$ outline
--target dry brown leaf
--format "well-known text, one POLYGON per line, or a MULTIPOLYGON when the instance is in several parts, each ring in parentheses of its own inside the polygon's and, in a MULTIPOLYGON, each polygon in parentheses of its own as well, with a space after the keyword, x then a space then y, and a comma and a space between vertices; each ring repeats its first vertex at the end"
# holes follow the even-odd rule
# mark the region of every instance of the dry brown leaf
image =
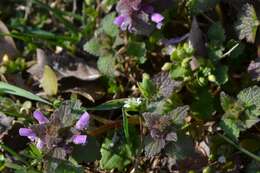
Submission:
MULTIPOLYGON (((14 41, 12 37, 8 36, 0 36, 0 63, 2 60, 2 58, 6 53, 10 59, 11 58, 17 55, 18 54, 18 50, 17 49, 14 41)), ((0 20, 0 33, 3 34, 10 34, 9 30, 8 29, 4 23, 0 20)))
POLYGON ((37 49, 37 63, 28 69, 28 72, 32 75, 35 80, 40 80, 42 77, 43 72, 44 68, 45 65, 49 65, 52 69, 54 69, 58 79, 59 80, 63 78, 74 77, 78 79, 88 81, 92 81, 98 79, 101 75, 99 71, 93 66, 89 65, 93 62, 88 62, 82 59, 77 57, 73 57, 65 53, 61 54, 46 54, 43 50, 39 49, 37 49))

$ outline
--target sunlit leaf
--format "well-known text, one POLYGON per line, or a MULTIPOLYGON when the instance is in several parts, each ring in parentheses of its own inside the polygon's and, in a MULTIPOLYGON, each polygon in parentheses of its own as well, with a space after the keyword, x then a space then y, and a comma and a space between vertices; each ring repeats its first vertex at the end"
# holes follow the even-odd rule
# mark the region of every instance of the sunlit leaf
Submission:
POLYGON ((13 85, 7 84, 9 83, 0 82, 0 93, 4 93, 8 94, 15 95, 26 98, 32 100, 42 102, 47 104, 51 104, 49 102, 34 94, 30 92, 20 88, 13 85))
POLYGON ((238 31, 239 37, 240 40, 245 39, 249 42, 254 44, 255 40, 257 29, 260 23, 259 22, 253 5, 247 4, 245 4, 242 8, 239 17, 239 19, 236 26, 236 30, 238 31))
POLYGON ((44 68, 44 72, 43 77, 41 81, 41 85, 46 95, 51 95, 49 96, 56 95, 58 91, 58 81, 55 73, 47 64, 44 68))

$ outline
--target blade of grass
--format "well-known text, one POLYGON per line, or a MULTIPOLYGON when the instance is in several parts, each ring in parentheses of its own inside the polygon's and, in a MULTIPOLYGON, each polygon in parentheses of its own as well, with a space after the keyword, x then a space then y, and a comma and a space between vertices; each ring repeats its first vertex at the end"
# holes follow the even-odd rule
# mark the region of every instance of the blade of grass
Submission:
POLYGON ((28 163, 19 155, 13 150, 7 146, 2 143, 0 143, 0 147, 4 150, 9 153, 15 158, 20 161, 26 164, 28 163))
POLYGON ((44 99, 43 99, 40 97, 32 93, 21 88, 17 87, 13 85, 7 84, 9 83, 0 82, 0 93, 4 93, 18 96, 26 98, 32 100, 40 102, 51 105, 51 103, 44 99))

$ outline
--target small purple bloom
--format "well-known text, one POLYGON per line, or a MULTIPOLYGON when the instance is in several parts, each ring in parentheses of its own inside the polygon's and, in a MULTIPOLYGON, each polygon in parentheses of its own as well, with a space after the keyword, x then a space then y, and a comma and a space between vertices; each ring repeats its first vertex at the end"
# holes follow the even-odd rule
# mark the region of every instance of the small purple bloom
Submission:
POLYGON ((161 29, 161 28, 163 24, 164 23, 157 23, 156 26, 157 29, 161 29))
POLYGON ((34 111, 33 116, 39 123, 40 124, 44 124, 49 122, 49 120, 39 111, 34 111))
POLYGON ((151 16, 151 20, 156 23, 156 27, 159 29, 161 29, 162 25, 163 25, 162 20, 163 22, 164 18, 160 13, 153 13, 151 16))
POLYGON ((125 17, 123 16, 119 16, 117 17, 116 17, 113 23, 118 26, 120 27, 123 23, 125 19, 125 17))
POLYGON ((164 19, 164 17, 159 13, 153 13, 151 16, 151 20, 156 23, 161 23, 164 19))
POLYGON ((86 111, 80 118, 77 122, 76 125, 76 129, 81 130, 87 127, 89 123, 90 116, 86 111))
POLYGON ((32 142, 36 137, 36 134, 34 133, 32 129, 28 128, 20 128, 19 131, 19 135, 22 136, 28 137, 32 142))
POLYGON ((39 149, 43 149, 43 148, 45 144, 43 140, 39 139, 37 139, 36 147, 39 149))
POLYGON ((85 135, 74 135, 72 139, 74 144, 85 144, 87 139, 87 136, 85 135))

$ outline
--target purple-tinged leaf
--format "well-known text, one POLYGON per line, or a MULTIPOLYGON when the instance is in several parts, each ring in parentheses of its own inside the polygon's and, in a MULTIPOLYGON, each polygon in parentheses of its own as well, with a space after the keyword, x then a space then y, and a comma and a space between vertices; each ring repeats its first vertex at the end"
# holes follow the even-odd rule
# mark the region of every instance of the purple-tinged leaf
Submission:
POLYGON ((195 51, 195 54, 199 56, 205 57, 207 54, 205 43, 203 36, 203 34, 200 28, 197 20, 195 16, 193 19, 191 28, 189 36, 189 40, 191 44, 195 51))
POLYGON ((248 72, 252 78, 252 80, 256 81, 260 81, 260 58, 256 58, 255 60, 251 61, 251 63, 249 65, 247 71, 248 69, 248 72))
POLYGON ((164 139, 160 139, 154 140, 152 138, 148 137, 146 138, 145 139, 145 154, 147 157, 151 157, 157 154, 164 148, 166 144, 164 139))
POLYGON ((165 141, 172 141, 176 142, 177 140, 177 134, 175 132, 171 132, 167 134, 165 139, 167 140, 165 141))
POLYGON ((160 94, 165 97, 170 97, 174 91, 176 92, 180 90, 182 88, 183 84, 184 83, 180 81, 176 81, 172 79, 171 78, 168 72, 162 72, 157 74, 153 77, 153 81, 158 89, 159 89, 159 94, 160 94))

